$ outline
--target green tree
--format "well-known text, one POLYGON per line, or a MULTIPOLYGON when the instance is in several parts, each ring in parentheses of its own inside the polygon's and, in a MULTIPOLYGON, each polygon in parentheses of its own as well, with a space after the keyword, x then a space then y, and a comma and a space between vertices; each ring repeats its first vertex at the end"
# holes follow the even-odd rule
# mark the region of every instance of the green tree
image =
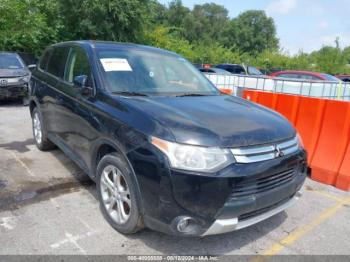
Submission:
POLYGON ((208 43, 219 42, 222 40, 222 36, 225 29, 229 25, 228 10, 224 6, 218 5, 214 3, 208 3, 201 5, 195 5, 191 13, 187 14, 187 15, 183 21, 183 26, 184 34, 185 38, 191 42, 204 42, 208 43))
POLYGON ((218 43, 213 43, 209 44, 198 44, 193 46, 194 56, 194 57, 192 61, 198 63, 208 63, 212 64, 225 63, 241 63, 242 59, 239 53, 237 52, 232 51, 226 48, 225 48, 218 43))
POLYGON ((344 48, 343 51, 343 55, 348 65, 349 63, 350 65, 350 46, 348 46, 344 48))
POLYGON ((342 73, 347 62, 345 57, 343 55, 342 51, 339 47, 325 46, 319 50, 311 53, 310 57, 312 61, 316 66, 317 71, 325 72, 333 74, 342 73))
POLYGON ((146 17, 145 19, 147 23, 148 21, 147 27, 154 28, 155 26, 162 25, 166 23, 167 23, 168 19, 167 14, 168 16, 168 10, 165 5, 161 4, 156 0, 150 0, 149 4, 146 8, 146 17))
POLYGON ((146 13, 148 9, 149 0, 120 0, 116 1, 104 0, 59 0, 61 13, 64 18, 65 26, 65 33, 64 38, 69 39, 93 39, 117 41, 126 41, 139 42, 143 40, 143 31, 147 16, 146 13))
POLYGON ((163 26, 157 26, 154 30, 147 32, 146 37, 147 44, 157 47, 169 50, 177 53, 183 56, 192 61, 196 60, 195 58, 192 45, 186 40, 181 38, 176 30, 176 29, 163 26))
POLYGON ((57 6, 54 1, 48 0, 44 4, 37 0, 29 0, 25 1, 21 0, 0 0, 0 36, 0 50, 20 51, 25 52, 31 52, 39 55, 43 49, 49 44, 53 43, 59 40, 60 21, 55 16, 51 16, 51 14, 57 14, 57 6), (47 13, 42 10, 46 9, 47 13))
POLYGON ((184 7, 181 0, 173 0, 173 1, 169 3, 169 6, 167 12, 167 18, 168 26, 182 28, 183 26, 184 20, 186 16, 190 13, 190 9, 189 9, 186 7, 184 7))
POLYGON ((229 28, 225 32, 225 38, 224 43, 226 47, 231 48, 238 48, 241 52, 250 54, 254 56, 266 50, 270 50, 272 51, 277 50, 279 45, 279 41, 276 35, 276 29, 274 21, 271 17, 267 17, 264 11, 253 10, 247 11, 239 15, 238 17, 231 20, 229 28))

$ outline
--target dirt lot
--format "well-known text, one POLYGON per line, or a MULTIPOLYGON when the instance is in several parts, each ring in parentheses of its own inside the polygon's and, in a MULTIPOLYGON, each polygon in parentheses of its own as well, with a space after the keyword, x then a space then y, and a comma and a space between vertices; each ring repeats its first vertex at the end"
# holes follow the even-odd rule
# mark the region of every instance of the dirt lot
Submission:
POLYGON ((82 171, 59 150, 44 153, 37 150, 32 139, 30 118, 28 108, 14 103, 0 104, 0 255, 9 254, 136 254, 140 255, 165 254, 215 255, 234 254, 337 254, 350 255, 350 194, 309 180, 304 187, 304 196, 294 207, 252 227, 231 233, 203 238, 178 238, 147 230, 131 236, 124 236, 113 230, 105 221, 100 213, 94 185, 82 171))

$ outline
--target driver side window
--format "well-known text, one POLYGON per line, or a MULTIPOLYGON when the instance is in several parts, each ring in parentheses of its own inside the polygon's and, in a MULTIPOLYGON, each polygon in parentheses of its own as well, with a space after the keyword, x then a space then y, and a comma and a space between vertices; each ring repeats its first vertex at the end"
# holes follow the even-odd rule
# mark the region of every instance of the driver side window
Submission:
POLYGON ((68 82, 73 83, 74 78, 78 76, 82 76, 84 75, 88 77, 88 85, 91 86, 91 71, 89 61, 87 56, 84 50, 80 49, 82 48, 73 47, 70 52, 65 74, 65 80, 68 82))

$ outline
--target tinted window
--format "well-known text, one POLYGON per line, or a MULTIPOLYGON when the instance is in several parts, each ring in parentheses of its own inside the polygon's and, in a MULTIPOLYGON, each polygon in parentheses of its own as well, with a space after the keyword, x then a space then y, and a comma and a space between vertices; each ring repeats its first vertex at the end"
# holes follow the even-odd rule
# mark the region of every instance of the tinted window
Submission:
POLYGON ((234 74, 236 73, 236 67, 232 66, 225 66, 227 67, 223 67, 223 69, 234 74))
POLYGON ((339 82, 339 79, 337 77, 327 74, 323 74, 323 76, 327 79, 325 80, 331 81, 335 81, 339 82))
POLYGON ((299 74, 298 77, 299 79, 304 80, 319 80, 317 81, 321 80, 321 79, 315 76, 307 74, 299 74))
POLYGON ((227 75, 231 75, 231 73, 225 70, 217 68, 211 70, 214 70, 212 71, 218 74, 227 75))
POLYGON ((350 77, 339 77, 342 81, 346 82, 350 82, 350 77))
POLYGON ((232 71, 229 71, 235 74, 245 74, 245 71, 243 67, 241 66, 233 66, 232 69, 232 71))
POLYGON ((249 65, 248 70, 247 68, 249 74, 252 75, 262 75, 261 71, 254 67, 250 66, 249 65))
POLYGON ((84 50, 80 48, 74 47, 70 52, 68 65, 65 74, 65 80, 69 82, 73 83, 74 77, 79 76, 85 75, 89 77, 90 79, 91 73, 90 67, 89 63, 88 58, 84 50))
POLYGON ((281 74, 277 75, 277 77, 284 78, 298 79, 300 77, 296 74, 288 73, 289 74, 285 73, 287 74, 281 74))
POLYGON ((55 48, 54 48, 51 56, 49 62, 47 70, 50 73, 60 78, 63 78, 65 69, 65 66, 69 50, 69 48, 67 47, 57 47, 55 48))
POLYGON ((49 50, 45 51, 45 52, 41 58, 39 65, 39 68, 43 70, 46 70, 47 68, 47 66, 50 56, 52 50, 49 50))
POLYGON ((214 67, 221 69, 222 69, 229 72, 233 74, 245 74, 245 71, 243 67, 238 65, 220 65, 220 64, 214 67))
POLYGON ((201 68, 203 69, 199 69, 201 72, 214 73, 216 72, 211 69, 207 69, 201 68))

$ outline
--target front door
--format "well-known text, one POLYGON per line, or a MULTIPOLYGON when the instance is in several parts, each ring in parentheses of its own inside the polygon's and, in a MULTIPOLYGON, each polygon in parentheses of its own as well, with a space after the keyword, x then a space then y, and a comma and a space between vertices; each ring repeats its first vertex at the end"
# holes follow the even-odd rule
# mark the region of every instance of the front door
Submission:
POLYGON ((59 112, 60 118, 64 120, 59 129, 59 136, 69 148, 72 151, 76 154, 78 162, 88 168, 90 163, 90 145, 93 140, 97 138, 97 134, 94 129, 92 123, 94 120, 92 117, 92 109, 95 100, 93 96, 94 85, 88 56, 84 49, 75 46, 70 49, 63 80, 57 86, 62 93, 63 106, 57 108, 56 112, 59 112), (88 76, 87 87, 89 87, 91 92, 82 92, 80 88, 74 84, 74 78, 83 76, 88 76))

